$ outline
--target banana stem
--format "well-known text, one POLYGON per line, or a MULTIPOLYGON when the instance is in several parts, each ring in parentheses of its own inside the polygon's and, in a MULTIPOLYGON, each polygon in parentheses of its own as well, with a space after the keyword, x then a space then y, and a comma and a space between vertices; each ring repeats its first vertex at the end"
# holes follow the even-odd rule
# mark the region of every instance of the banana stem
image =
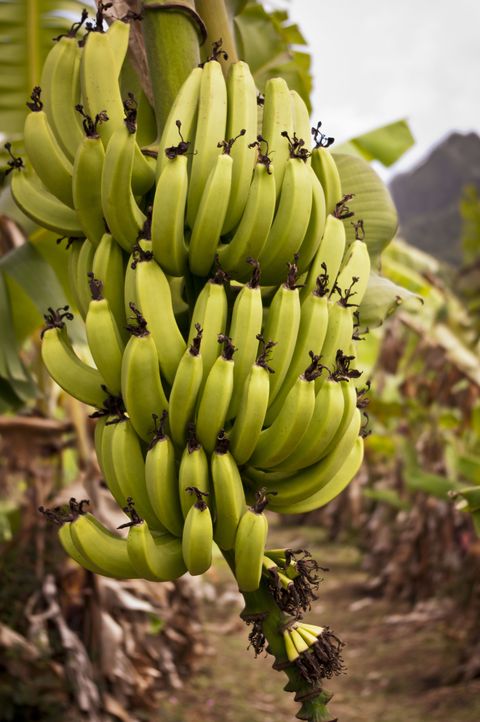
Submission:
POLYGON ((224 56, 219 56, 218 60, 221 64, 224 75, 226 76, 230 65, 238 61, 238 56, 233 29, 233 24, 226 7, 224 0, 196 0, 195 3, 197 10, 206 26, 207 32, 207 37, 206 52, 209 53, 213 43, 222 40, 222 48, 228 56, 226 60, 224 56))
POLYGON ((199 35, 204 36, 204 30, 200 19, 196 13, 193 0, 182 0, 182 2, 167 2, 167 0, 147 0, 144 4, 143 32, 153 94, 158 137, 160 137, 171 106, 181 86, 193 68, 200 63, 199 46, 199 35))
MULTIPOLYGON (((266 581, 262 579, 259 589, 254 592, 242 593, 245 601, 245 606, 241 615, 246 621, 261 617, 261 628, 267 642, 267 652, 275 657, 273 668, 279 671, 284 671, 288 678, 288 682, 284 688, 286 692, 295 692, 295 700, 302 705, 297 717, 308 722, 334 722, 326 706, 331 698, 332 694, 319 686, 313 686, 304 680, 294 664, 289 662, 286 653, 282 629, 285 624, 290 618, 281 611, 270 594, 266 581)), ((234 551, 221 551, 233 574, 234 572, 234 551)))

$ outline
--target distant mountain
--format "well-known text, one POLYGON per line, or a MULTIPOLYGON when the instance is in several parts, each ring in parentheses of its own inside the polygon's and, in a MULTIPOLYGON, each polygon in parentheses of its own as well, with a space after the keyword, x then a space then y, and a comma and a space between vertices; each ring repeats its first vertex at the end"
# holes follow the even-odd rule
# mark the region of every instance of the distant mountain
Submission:
POLYGON ((474 133, 462 134, 455 132, 450 135, 433 150, 426 160, 411 171, 395 176, 389 184, 390 190, 399 213, 400 233, 408 242, 429 253, 439 259, 457 265, 461 262, 460 238, 461 230, 461 221, 459 206, 463 188, 467 185, 474 184, 480 191, 480 137, 474 133))

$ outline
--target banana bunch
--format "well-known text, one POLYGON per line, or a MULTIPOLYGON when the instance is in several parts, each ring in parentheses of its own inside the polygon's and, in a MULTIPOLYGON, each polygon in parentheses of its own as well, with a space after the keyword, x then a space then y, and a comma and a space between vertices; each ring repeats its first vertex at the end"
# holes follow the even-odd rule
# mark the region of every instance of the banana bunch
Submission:
POLYGON ((248 257, 255 257, 263 266, 263 284, 275 286, 283 281, 285 265, 297 253, 300 273, 306 273, 317 255, 329 216, 342 198, 341 180, 327 145, 332 141, 310 125, 308 110, 302 98, 279 77, 268 80, 261 106, 255 83, 247 62, 234 62, 225 80, 218 58, 221 51, 216 43, 212 56, 201 66, 193 69, 178 92, 159 138, 152 128, 153 111, 145 112, 145 97, 137 101, 131 92, 122 92, 130 29, 128 22, 116 20, 105 30, 101 10, 95 21, 85 24, 86 12, 67 34, 58 37, 44 64, 40 84, 33 89, 24 129, 26 158, 13 164, 12 193, 19 207, 39 225, 76 241, 68 263, 79 309, 85 316, 88 296, 85 273, 91 271, 93 255, 108 230, 124 255, 131 253, 144 226, 148 221, 154 258, 168 277, 209 277, 217 256, 224 271, 240 283, 249 280, 248 257))
POLYGON ((70 308, 48 309, 42 334, 42 357, 49 374, 67 393, 94 408, 96 452, 104 479, 115 501, 130 517, 127 537, 112 533, 73 501, 59 531, 66 551, 87 569, 111 576, 138 576, 152 580, 173 579, 187 571, 196 576, 210 568, 214 541, 230 557, 241 592, 255 592, 264 579, 282 608, 292 614, 307 609, 313 596, 306 581, 306 560, 273 558, 265 551, 268 528, 266 508, 282 514, 307 512, 329 502, 353 479, 362 461, 365 398, 357 388, 356 347, 361 335, 358 311, 370 276, 370 257, 357 222, 357 239, 347 244, 344 220, 350 216, 335 163, 328 149, 332 140, 311 125, 305 103, 280 77, 269 80, 260 107, 253 77, 246 62, 233 63, 225 81, 216 53, 200 67, 194 68, 178 92, 160 137, 153 143, 141 106, 131 93, 121 94, 121 80, 130 31, 128 23, 115 20, 105 32, 100 16, 79 41, 77 37, 86 16, 66 35, 58 38, 45 63, 40 86, 33 88, 25 128, 26 159, 11 157, 12 191, 17 203, 37 224, 68 237, 68 271, 76 307, 84 321, 88 350, 73 346, 68 333, 70 308))

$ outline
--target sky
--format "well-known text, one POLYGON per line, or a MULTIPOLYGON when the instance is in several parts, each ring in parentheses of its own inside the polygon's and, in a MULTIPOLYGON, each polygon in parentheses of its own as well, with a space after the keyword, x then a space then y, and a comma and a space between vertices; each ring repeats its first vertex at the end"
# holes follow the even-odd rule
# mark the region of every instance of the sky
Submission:
POLYGON ((281 0, 274 5, 286 7, 292 20, 298 23, 309 44, 313 59, 314 88, 312 98, 314 109, 312 120, 322 119, 324 132, 341 141, 401 118, 407 118, 417 144, 388 171, 381 171, 385 178, 419 163, 428 154, 429 150, 453 130, 462 132, 475 131, 480 134, 480 0, 347 0, 281 0))

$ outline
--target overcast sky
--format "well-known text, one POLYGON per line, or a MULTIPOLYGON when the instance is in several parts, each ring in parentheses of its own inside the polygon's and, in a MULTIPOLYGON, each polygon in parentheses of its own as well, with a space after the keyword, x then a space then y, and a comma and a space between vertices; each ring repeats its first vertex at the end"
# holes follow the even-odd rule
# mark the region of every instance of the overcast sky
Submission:
POLYGON ((298 23, 310 46, 314 63, 313 119, 322 119, 325 131, 340 141, 400 118, 407 118, 417 143, 393 168, 393 173, 408 168, 423 158, 430 148, 452 130, 480 132, 480 0, 302 0, 280 3, 288 8, 291 19, 298 23))

